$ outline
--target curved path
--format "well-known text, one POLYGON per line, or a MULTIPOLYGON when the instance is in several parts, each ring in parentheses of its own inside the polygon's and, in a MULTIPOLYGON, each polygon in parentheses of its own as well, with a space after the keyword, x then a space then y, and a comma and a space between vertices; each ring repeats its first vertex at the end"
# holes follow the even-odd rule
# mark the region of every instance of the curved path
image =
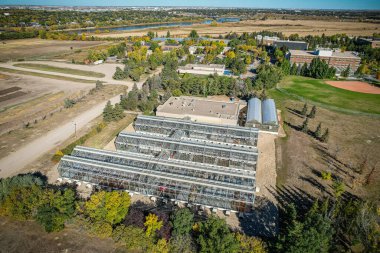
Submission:
MULTIPOLYGON (((141 79, 138 83, 131 80, 114 80, 112 77, 117 67, 124 68, 124 64, 112 63, 107 63, 96 65, 87 65, 73 64, 64 62, 48 61, 24 61, 22 62, 14 62, 0 63, 0 67, 8 68, 10 69, 26 71, 46 74, 50 74, 74 78, 78 78, 82 79, 95 81, 99 80, 105 82, 109 84, 113 84, 126 85, 132 88, 135 82, 140 89, 145 81, 148 77, 141 79), (106 76, 101 78, 92 77, 61 73, 48 71, 37 70, 33 69, 13 66, 18 63, 33 63, 44 64, 57 67, 78 69, 79 70, 92 71, 102 73, 106 76)), ((163 68, 161 67, 149 75, 159 74, 163 68)))
MULTIPOLYGON (((107 101, 104 101, 91 108, 91 109, 82 113, 63 125, 48 132, 44 135, 30 142, 21 148, 0 160, 0 178, 8 177, 18 173, 26 166, 36 160, 42 155, 58 146, 72 135, 74 134, 75 129, 74 122, 76 125, 77 131, 100 115, 101 115, 107 101)), ((110 99, 112 104, 119 102, 120 98, 120 94, 110 99)))

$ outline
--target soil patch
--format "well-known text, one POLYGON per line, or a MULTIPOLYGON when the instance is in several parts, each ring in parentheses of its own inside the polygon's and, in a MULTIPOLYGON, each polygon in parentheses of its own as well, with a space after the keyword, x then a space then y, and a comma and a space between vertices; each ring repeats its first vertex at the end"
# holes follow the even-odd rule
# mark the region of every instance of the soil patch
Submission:
POLYGON ((380 94, 380 88, 377 87, 364 82, 358 81, 326 81, 326 83, 337 88, 339 88, 356 92, 371 94, 380 94))

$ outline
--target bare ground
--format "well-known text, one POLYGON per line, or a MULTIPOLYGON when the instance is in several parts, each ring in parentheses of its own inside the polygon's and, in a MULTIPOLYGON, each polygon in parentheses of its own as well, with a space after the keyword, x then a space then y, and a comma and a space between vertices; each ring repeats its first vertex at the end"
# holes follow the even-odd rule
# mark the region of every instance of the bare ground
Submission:
POLYGON ((321 172, 326 171, 332 173, 333 180, 342 180, 345 185, 346 192, 342 197, 354 197, 370 199, 379 201, 380 177, 380 159, 379 155, 380 147, 380 118, 339 113, 334 112, 318 107, 316 117, 309 121, 309 133, 303 133, 299 129, 305 119, 298 114, 303 107, 303 103, 290 100, 286 100, 283 105, 286 130, 288 137, 276 140, 277 156, 277 172, 278 176, 277 189, 271 189, 281 205, 291 201, 299 204, 301 208, 310 205, 314 199, 318 199, 326 197, 335 198, 332 181, 322 179, 321 172), (327 143, 323 143, 312 137, 312 135, 320 121, 322 125, 323 133, 327 127, 329 130, 329 139, 327 143))
MULTIPOLYGON (((301 20, 279 19, 269 19, 265 20, 249 20, 236 23, 222 23, 215 27, 213 26, 202 24, 198 24, 186 27, 173 27, 167 28, 149 29, 150 30, 158 33, 158 36, 165 36, 169 29, 172 36, 188 36, 191 30, 197 30, 198 34, 215 36, 224 35, 233 32, 240 34, 244 32, 257 32, 265 30, 270 31, 281 32, 288 36, 297 33, 302 36, 311 35, 331 35, 339 33, 344 33, 351 36, 366 35, 371 35, 374 33, 378 33, 379 25, 375 23, 353 22, 334 20, 330 21, 326 20, 301 20)), ((115 37, 138 36, 146 35, 148 29, 143 30, 137 31, 127 31, 95 35, 99 37, 115 37)))
POLYGON ((40 225, 33 221, 15 221, 4 217, 0 217, 0 223, 1 227, 0 232, 0 253, 7 253, 32 252, 46 253, 61 252, 74 252, 78 253, 97 252, 127 252, 117 250, 117 247, 111 238, 103 239, 90 236, 84 231, 73 224, 68 224, 63 231, 50 233, 45 232, 40 225))
POLYGON ((62 54, 66 52, 73 52, 77 50, 95 46, 102 44, 107 44, 110 42, 98 41, 63 41, 53 40, 31 39, 22 39, 18 40, 9 40, 4 43, 0 43, 0 61, 16 60, 21 59, 26 59, 43 56, 52 55, 62 54))

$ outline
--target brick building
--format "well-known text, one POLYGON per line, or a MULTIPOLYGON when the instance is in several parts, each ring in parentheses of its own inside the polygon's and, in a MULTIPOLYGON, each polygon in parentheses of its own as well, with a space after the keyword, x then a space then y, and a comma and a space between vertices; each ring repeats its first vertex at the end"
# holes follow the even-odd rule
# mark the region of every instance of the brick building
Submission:
POLYGON ((350 66, 351 72, 355 72, 359 66, 361 59, 356 52, 348 51, 343 52, 335 50, 325 49, 317 49, 316 51, 294 50, 289 50, 289 59, 292 65, 294 62, 298 65, 302 65, 305 63, 310 64, 313 59, 318 57, 326 62, 330 66, 336 67, 338 73, 343 70, 350 66))

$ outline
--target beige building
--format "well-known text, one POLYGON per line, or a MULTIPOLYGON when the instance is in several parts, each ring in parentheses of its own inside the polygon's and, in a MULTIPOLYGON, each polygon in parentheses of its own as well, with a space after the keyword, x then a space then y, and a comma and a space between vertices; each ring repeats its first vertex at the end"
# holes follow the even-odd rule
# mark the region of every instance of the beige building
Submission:
POLYGON ((157 116, 177 118, 181 119, 186 118, 196 122, 216 124, 232 125, 234 126, 238 125, 239 116, 240 110, 247 106, 245 101, 227 101, 214 100, 206 98, 190 97, 180 96, 182 97, 172 97, 162 105, 158 106, 156 113, 157 116))
POLYGON ((224 65, 216 64, 186 64, 188 65, 178 67, 178 73, 182 74, 183 73, 187 73, 201 75, 214 75, 212 74, 224 75, 225 67, 224 65))

